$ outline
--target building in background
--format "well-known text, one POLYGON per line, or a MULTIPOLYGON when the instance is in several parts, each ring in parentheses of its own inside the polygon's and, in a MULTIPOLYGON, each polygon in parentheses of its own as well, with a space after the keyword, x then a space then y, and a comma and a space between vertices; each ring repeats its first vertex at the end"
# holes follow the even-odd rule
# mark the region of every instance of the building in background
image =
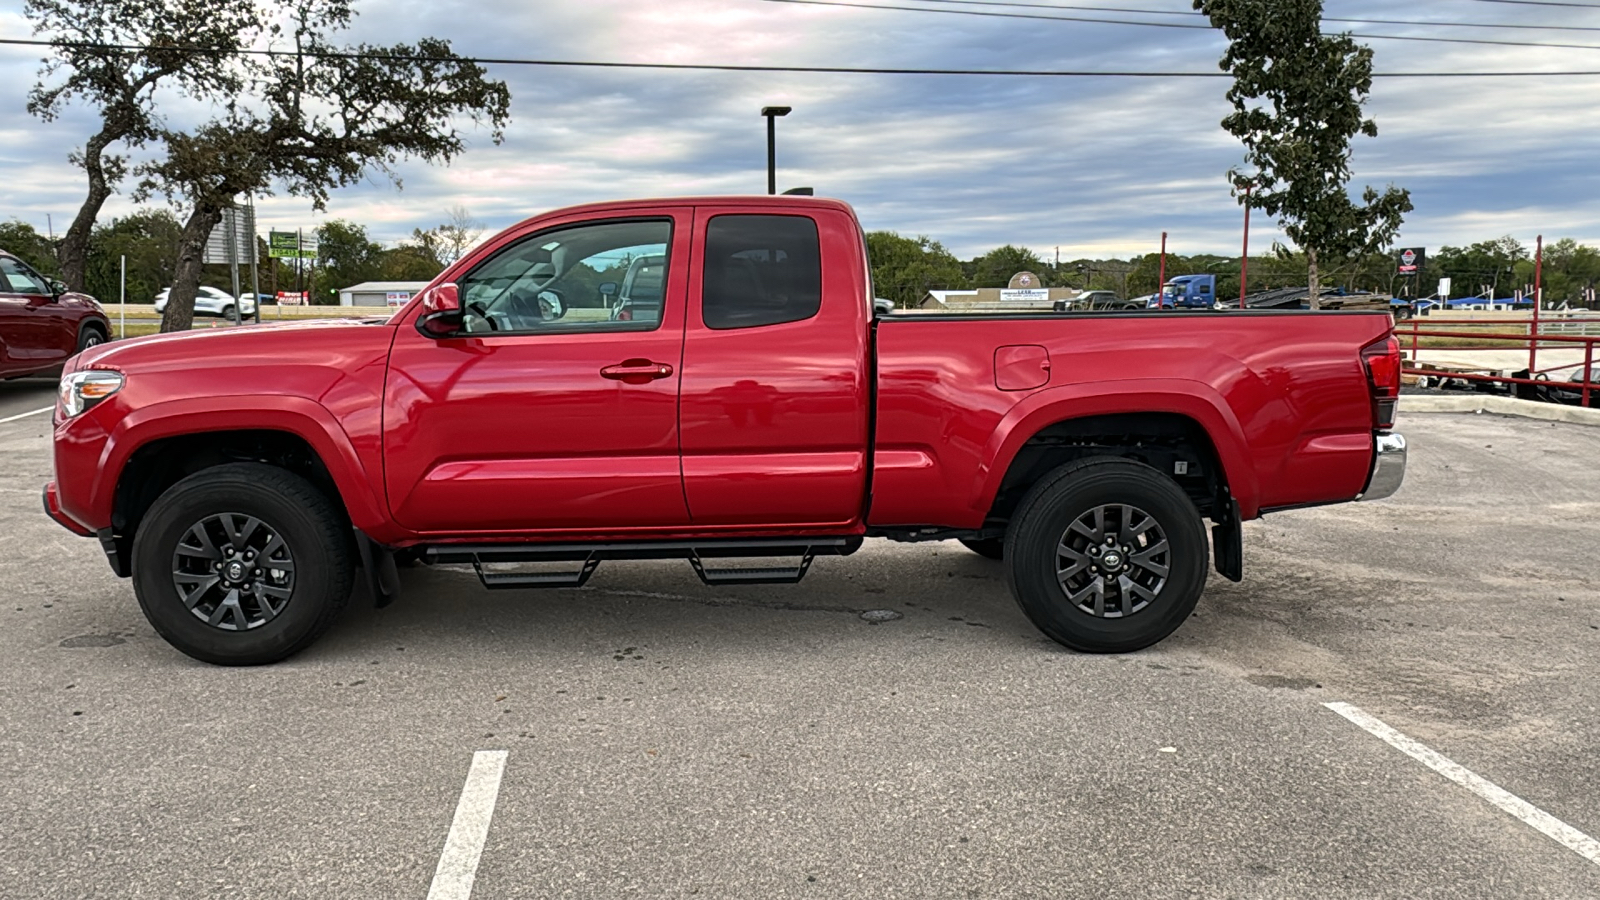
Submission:
POLYGON ((427 286, 428 282, 413 281, 397 282, 366 282, 338 290, 340 306, 375 307, 397 307, 405 305, 414 295, 427 286))

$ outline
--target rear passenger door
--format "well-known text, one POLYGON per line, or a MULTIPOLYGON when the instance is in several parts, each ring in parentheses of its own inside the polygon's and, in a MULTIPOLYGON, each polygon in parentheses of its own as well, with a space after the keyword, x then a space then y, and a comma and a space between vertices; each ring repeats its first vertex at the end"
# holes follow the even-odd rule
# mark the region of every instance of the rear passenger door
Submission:
POLYGON ((680 409, 680 429, 685 493, 695 525, 848 529, 859 522, 865 499, 870 389, 867 283, 859 229, 852 217, 836 209, 798 206, 792 215, 753 214, 748 207, 697 208, 696 241, 691 263, 680 409))

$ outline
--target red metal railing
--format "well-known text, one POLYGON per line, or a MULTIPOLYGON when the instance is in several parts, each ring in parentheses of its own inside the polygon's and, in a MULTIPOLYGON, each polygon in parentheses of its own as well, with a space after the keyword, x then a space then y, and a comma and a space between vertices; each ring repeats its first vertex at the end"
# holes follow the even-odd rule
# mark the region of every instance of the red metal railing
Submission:
POLYGON ((1408 319, 1397 323, 1395 332, 1403 346, 1409 344, 1410 352, 1403 374, 1454 379, 1464 381, 1516 385, 1522 384, 1569 389, 1581 393, 1581 406, 1591 406, 1591 392, 1600 390, 1600 383, 1591 380, 1600 335, 1578 335, 1552 334, 1539 331, 1539 325, 1600 323, 1600 317, 1578 317, 1542 322, 1529 320, 1527 332, 1471 331, 1435 328, 1431 326, 1519 326, 1514 322, 1430 317, 1426 319, 1408 319), (1456 372, 1420 368, 1418 350, 1437 350, 1458 353, 1515 349, 1507 346, 1473 346, 1438 348, 1422 348, 1419 340, 1426 337, 1464 340, 1489 340, 1526 346, 1530 353, 1527 377, 1456 372), (1574 367, 1572 362, 1543 369, 1536 368, 1538 349, 1555 349, 1565 345, 1575 345, 1584 347, 1584 358, 1579 370, 1581 381, 1559 381, 1535 378, 1535 376, 1574 367))

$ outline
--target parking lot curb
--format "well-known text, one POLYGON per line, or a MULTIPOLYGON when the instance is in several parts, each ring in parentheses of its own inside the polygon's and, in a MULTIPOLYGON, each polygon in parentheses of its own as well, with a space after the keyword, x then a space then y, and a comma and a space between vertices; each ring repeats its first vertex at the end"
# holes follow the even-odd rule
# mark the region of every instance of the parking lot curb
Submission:
POLYGON ((1405 413, 1469 413, 1484 412, 1581 425, 1600 426, 1600 410, 1505 397, 1475 394, 1458 396, 1435 396, 1401 395, 1398 409, 1405 413))

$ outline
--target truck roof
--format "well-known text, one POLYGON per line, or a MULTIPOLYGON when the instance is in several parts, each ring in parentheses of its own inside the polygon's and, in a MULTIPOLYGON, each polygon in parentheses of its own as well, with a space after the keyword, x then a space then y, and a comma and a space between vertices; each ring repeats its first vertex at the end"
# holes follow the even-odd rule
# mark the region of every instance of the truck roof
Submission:
POLYGON ((541 217, 559 215, 617 211, 640 208, 654 208, 678 206, 748 206, 769 209, 776 208, 791 208, 795 210, 838 210, 854 216, 854 210, 847 202, 833 198, 792 195, 734 195, 730 196, 705 196, 646 198, 606 201, 572 206, 537 214, 541 217))

